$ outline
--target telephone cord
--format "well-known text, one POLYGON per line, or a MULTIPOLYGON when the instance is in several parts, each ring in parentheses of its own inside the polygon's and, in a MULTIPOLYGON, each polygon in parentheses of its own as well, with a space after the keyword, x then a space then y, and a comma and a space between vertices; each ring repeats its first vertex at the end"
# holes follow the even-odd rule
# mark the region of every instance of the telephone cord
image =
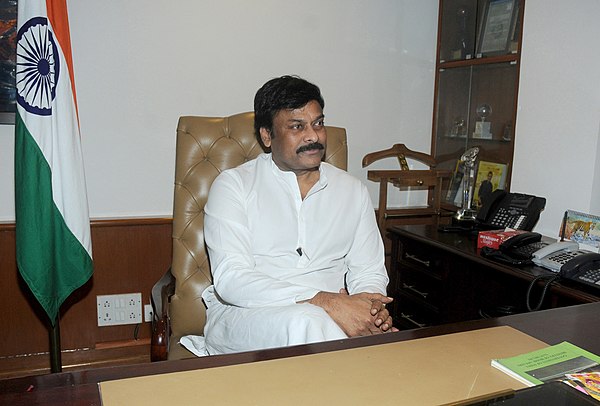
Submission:
POLYGON ((528 288, 526 298, 526 303, 528 311, 536 311, 540 309, 548 289, 550 287, 551 283, 561 277, 558 274, 550 276, 550 277, 543 287, 541 295, 538 303, 535 307, 531 307, 530 303, 531 299, 531 292, 533 288, 536 284, 538 280, 544 279, 548 278, 548 275, 541 275, 534 278, 531 282, 528 288))

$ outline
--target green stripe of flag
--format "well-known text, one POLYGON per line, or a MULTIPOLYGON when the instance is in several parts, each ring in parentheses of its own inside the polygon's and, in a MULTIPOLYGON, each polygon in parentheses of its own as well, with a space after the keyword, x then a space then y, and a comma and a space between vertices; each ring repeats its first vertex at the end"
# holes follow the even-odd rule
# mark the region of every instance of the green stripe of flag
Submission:
POLYGON ((60 306, 67 297, 89 279, 93 271, 92 259, 78 240, 67 226, 52 197, 51 170, 39 147, 27 129, 19 114, 16 114, 15 135, 15 194, 17 265, 21 274, 33 293, 48 315, 53 325, 57 319, 60 306))

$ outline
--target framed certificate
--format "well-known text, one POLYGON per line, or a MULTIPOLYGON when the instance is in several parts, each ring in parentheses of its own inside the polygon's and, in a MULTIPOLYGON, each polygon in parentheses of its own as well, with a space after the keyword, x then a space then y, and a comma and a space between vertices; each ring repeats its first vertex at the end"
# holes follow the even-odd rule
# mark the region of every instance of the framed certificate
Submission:
POLYGON ((15 81, 16 63, 16 51, 17 1, 0 0, 0 124, 13 124, 15 120, 16 102, 16 85, 15 81))
POLYGON ((488 55, 500 54, 508 52, 513 33, 514 22, 517 15, 518 5, 516 0, 486 0, 484 5, 482 23, 480 28, 477 52, 477 57, 488 55))

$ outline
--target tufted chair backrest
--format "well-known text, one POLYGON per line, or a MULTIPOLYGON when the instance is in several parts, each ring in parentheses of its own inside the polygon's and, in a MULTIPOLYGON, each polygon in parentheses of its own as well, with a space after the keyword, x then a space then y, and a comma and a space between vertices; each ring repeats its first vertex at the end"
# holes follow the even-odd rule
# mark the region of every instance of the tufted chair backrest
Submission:
MULTIPOLYGON (((173 222, 173 255, 171 271, 176 280, 175 293, 171 299, 169 314, 172 333, 171 342, 178 342, 180 337, 187 334, 202 335, 206 316, 204 304, 201 297, 203 290, 212 283, 210 268, 204 240, 204 208, 212 182, 222 170, 235 167, 254 158, 263 151, 254 133, 254 113, 248 112, 226 117, 207 117, 185 116, 179 119, 177 131, 176 161, 173 222)), ((345 129, 327 126, 328 138, 325 161, 345 170, 347 166, 347 146, 345 129)), ((168 359, 181 358, 176 345, 171 345, 168 359)))

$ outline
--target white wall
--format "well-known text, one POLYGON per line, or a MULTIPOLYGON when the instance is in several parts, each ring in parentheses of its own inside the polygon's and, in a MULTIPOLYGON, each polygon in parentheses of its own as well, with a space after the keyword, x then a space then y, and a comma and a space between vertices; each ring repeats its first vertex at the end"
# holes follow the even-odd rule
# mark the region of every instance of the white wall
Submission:
MULTIPOLYGON (((348 128, 350 172, 366 182, 377 204, 377 186, 366 180, 366 170, 359 167, 362 155, 402 141, 415 150, 430 150, 437 9, 437 0, 416 1, 406 0, 340 0, 295 2, 270 0, 245 1, 241 0, 154 2, 131 0, 125 2, 68 1, 91 217, 170 215, 172 203, 175 127, 180 114, 226 115, 251 109, 255 90, 270 77, 291 73, 299 74, 320 85, 325 96, 327 123, 348 128)), ((548 203, 536 230, 552 236, 557 234, 563 210, 571 209, 600 214, 600 55, 598 49, 600 6, 599 0, 527 0, 526 4, 516 143, 512 190, 546 196, 548 203)), ((13 126, 0 126, 0 220, 14 220, 13 167, 13 126)))
POLYGON ((558 236, 564 210, 571 209, 600 215, 600 54, 598 46, 600 35, 600 0, 579 0, 575 2, 564 0, 526 0, 519 96, 519 106, 516 129, 514 164, 511 189, 547 197, 546 209, 542 214, 536 230, 546 235, 558 236))
MULTIPOLYGON (((347 127, 349 139, 349 172, 369 183, 360 164, 363 154, 403 141, 416 149, 429 150, 430 142, 437 15, 437 0, 415 1, 308 0, 303 2, 272 0, 245 0, 149 2, 145 0, 112 1, 70 0, 68 4, 90 211, 92 217, 148 216, 171 215, 172 205, 176 122, 180 115, 227 115, 252 109, 254 93, 267 79, 284 74, 298 74, 319 84, 326 100, 326 120, 328 124, 347 127)), ((12 153, 13 145, 12 126, 4 126, 0 135, 0 220, 14 220, 12 153)), ((370 186, 376 200, 376 184, 370 186)))

